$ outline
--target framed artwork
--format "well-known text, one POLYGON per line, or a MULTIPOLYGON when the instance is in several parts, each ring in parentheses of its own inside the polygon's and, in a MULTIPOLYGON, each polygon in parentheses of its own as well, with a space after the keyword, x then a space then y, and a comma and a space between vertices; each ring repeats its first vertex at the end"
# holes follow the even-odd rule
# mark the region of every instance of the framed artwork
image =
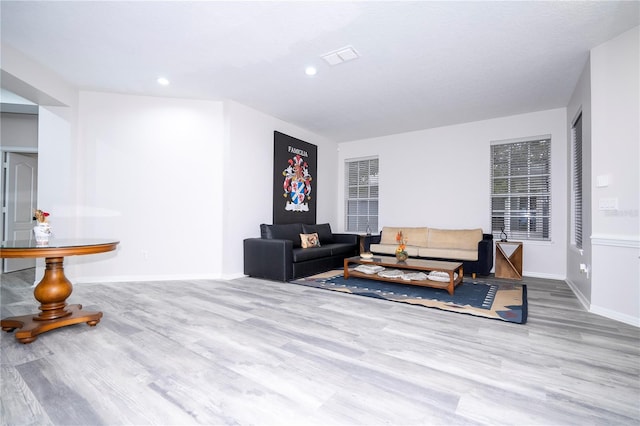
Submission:
POLYGON ((274 160, 273 183, 273 224, 297 223, 316 224, 316 218, 317 146, 274 130, 274 160))

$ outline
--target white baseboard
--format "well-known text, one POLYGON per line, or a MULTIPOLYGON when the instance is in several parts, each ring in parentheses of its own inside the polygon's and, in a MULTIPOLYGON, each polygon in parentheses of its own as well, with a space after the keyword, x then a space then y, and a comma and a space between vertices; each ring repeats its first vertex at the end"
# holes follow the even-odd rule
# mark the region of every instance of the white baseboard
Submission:
POLYGON ((609 318, 618 321, 640 328, 640 318, 634 317, 597 306, 592 305, 590 311, 595 314, 609 318))
MULTIPOLYGON (((522 275, 528 277, 547 279, 559 280, 563 281, 567 277, 563 275, 551 274, 537 272, 523 271, 522 275)), ((495 268, 492 268, 490 272, 491 273, 495 274, 495 268)))
POLYGON ((586 297, 582 294, 574 283, 567 279, 566 282, 586 311, 614 320, 628 324, 636 327, 640 327, 640 318, 637 318, 604 308, 598 306, 592 305, 586 297))
POLYGON ((566 277, 562 275, 553 274, 549 274, 536 272, 531 272, 523 271, 523 276, 530 277, 546 279, 561 280, 565 280, 566 277))
POLYGON ((247 277, 247 275, 240 273, 235 273, 231 274, 222 274, 221 278, 219 279, 226 280, 233 280, 235 279, 247 277))
POLYGON ((571 280, 567 279, 565 281, 586 311, 591 311, 591 309, 590 302, 578 288, 571 280))
POLYGON ((121 276, 85 276, 73 277, 72 282, 75 284, 84 284, 114 282, 133 282, 156 281, 168 281, 191 280, 219 280, 224 279, 219 274, 211 275, 213 274, 179 275, 168 275, 143 275, 121 276))

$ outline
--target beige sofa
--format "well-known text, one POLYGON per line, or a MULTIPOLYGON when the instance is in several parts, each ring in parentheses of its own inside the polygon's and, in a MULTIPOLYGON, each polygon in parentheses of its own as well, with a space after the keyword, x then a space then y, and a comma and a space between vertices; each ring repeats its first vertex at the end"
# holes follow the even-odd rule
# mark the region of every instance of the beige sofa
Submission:
POLYGON ((380 235, 372 237, 370 251, 375 254, 395 255, 397 246, 396 236, 401 230, 406 243, 406 251, 410 257, 443 260, 453 260, 462 262, 465 273, 484 275, 489 275, 493 265, 493 236, 489 234, 484 234, 482 229, 440 229, 425 227, 383 227, 380 235))

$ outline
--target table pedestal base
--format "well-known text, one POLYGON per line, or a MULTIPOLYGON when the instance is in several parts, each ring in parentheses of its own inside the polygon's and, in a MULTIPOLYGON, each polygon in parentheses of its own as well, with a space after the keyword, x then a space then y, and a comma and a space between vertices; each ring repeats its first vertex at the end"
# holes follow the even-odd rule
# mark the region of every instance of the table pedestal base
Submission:
POLYGON ((19 258, 44 257, 46 265, 43 278, 34 290, 34 297, 40 304, 39 308, 41 312, 37 314, 9 317, 0 321, 1 329, 8 332, 19 329, 16 333, 16 339, 23 344, 34 342, 39 334, 55 329, 84 322, 91 326, 97 325, 103 316, 103 312, 83 312, 81 304, 67 305, 66 301, 72 293, 73 287, 71 283, 64 274, 64 256, 103 253, 114 250, 119 243, 118 241, 67 240, 54 241, 50 246, 34 246, 31 241, 3 241, 0 245, 0 258, 19 258))
POLYGON ((37 339, 37 335, 48 331, 66 326, 85 322, 90 326, 94 326, 98 324, 103 315, 102 312, 90 312, 82 311, 81 304, 67 305, 64 310, 69 313, 63 317, 47 320, 40 319, 37 314, 33 314, 6 318, 2 319, 0 323, 3 331, 11 332, 16 329, 20 329, 15 335, 17 340, 24 344, 32 342, 37 339))

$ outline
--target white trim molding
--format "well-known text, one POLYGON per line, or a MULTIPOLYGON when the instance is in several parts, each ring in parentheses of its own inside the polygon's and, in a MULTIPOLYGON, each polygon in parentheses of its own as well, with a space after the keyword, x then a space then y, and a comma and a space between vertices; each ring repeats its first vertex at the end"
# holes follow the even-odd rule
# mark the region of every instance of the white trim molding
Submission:
POLYGON ((579 289, 579 287, 569 279, 566 279, 565 281, 572 291, 577 298, 580 303, 584 308, 587 312, 591 312, 591 306, 590 302, 579 289))
POLYGON ((640 249, 640 236, 615 235, 599 234, 595 234, 591 236, 591 241, 592 245, 603 246, 607 246, 627 248, 636 248, 640 249))
POLYGON ((0 151, 5 152, 27 153, 33 153, 37 154, 38 152, 38 148, 36 147, 26 147, 6 146, 0 146, 0 151))
POLYGON ((554 280, 558 280, 562 281, 566 279, 566 276, 558 274, 551 274, 539 272, 535 272, 523 271, 522 275, 526 277, 532 277, 537 278, 554 280))
MULTIPOLYGON (((186 274, 164 275, 130 275, 108 276, 79 276, 75 277, 70 273, 66 275, 72 281, 74 286, 77 285, 103 283, 122 283, 133 282, 154 281, 158 282, 165 281, 178 281, 201 280, 226 280, 219 274, 186 274)), ((242 274, 238 274, 237 277, 242 277, 242 274)))
POLYGON ((615 320, 640 328, 640 318, 635 317, 614 311, 613 310, 597 306, 592 304, 589 311, 592 313, 615 320))

